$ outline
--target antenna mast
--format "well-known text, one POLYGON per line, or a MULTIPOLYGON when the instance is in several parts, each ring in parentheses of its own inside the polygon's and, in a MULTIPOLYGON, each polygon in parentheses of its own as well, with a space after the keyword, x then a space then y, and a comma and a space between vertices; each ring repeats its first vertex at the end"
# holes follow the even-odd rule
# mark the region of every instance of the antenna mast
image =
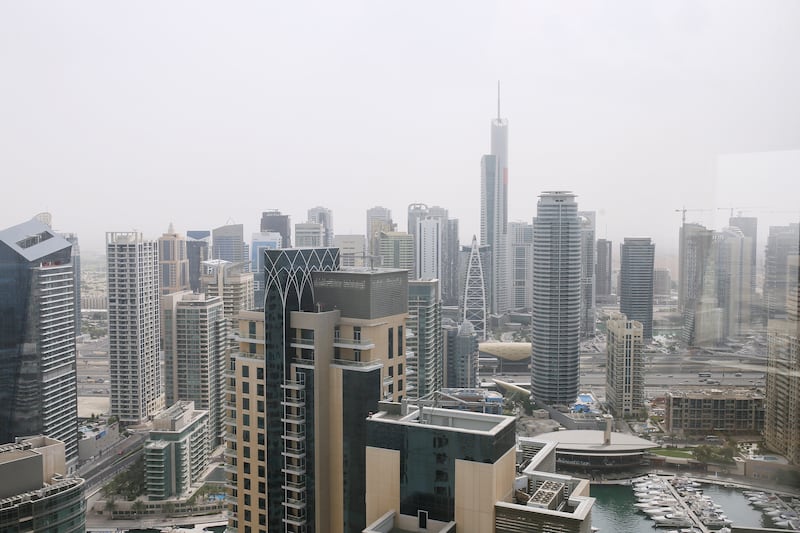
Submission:
POLYGON ((500 111, 500 80, 498 80, 497 85, 497 118, 499 122, 501 116, 500 111))

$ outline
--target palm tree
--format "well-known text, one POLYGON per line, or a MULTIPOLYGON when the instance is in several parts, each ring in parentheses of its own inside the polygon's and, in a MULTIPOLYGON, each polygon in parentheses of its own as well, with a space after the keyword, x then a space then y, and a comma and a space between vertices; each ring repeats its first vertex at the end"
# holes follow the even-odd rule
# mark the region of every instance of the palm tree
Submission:
POLYGON ((145 509, 145 505, 143 501, 142 501, 138 499, 132 504, 132 509, 136 516, 140 515, 145 509))

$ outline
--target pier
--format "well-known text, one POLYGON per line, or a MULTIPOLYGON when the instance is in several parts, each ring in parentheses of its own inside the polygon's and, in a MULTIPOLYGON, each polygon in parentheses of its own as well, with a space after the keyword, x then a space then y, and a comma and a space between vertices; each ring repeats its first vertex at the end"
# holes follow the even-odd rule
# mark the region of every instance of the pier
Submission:
POLYGON ((681 505, 684 509, 686 513, 694 523, 694 527, 705 533, 710 533, 710 529, 702 522, 690 506, 686 502, 684 498, 672 484, 668 482, 664 483, 668 488, 670 492, 681 505))

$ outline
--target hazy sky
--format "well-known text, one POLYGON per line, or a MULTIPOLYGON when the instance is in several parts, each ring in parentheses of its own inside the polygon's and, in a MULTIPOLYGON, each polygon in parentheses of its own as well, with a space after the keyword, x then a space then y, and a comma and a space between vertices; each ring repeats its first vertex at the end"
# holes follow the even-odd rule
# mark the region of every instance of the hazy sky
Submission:
MULTIPOLYGON (((173 221, 177 230, 216 228, 230 220, 245 224, 246 238, 257 229, 262 209, 277 208, 304 222, 307 209, 321 204, 334 210, 335 233, 364 233, 365 209, 377 205, 389 207, 403 230, 407 205, 415 201, 444 206, 460 220, 462 242, 479 230, 480 156, 489 150, 490 118, 496 114, 496 81, 502 80, 502 116, 509 118, 510 219, 531 220, 540 191, 559 188, 577 192, 580 209, 598 210, 598 237, 653 236, 659 254, 676 249, 681 208, 743 207, 773 224, 798 219, 792 213, 765 213, 800 209, 800 1, 788 1, 551 2, 384 1, 262 2, 36 2, 0 0, 0 228, 16 224, 43 210, 51 211, 58 229, 78 232, 85 249, 102 249, 105 231, 139 230, 154 239, 173 221)), ((724 225, 725 213, 689 213, 687 218, 724 225)))

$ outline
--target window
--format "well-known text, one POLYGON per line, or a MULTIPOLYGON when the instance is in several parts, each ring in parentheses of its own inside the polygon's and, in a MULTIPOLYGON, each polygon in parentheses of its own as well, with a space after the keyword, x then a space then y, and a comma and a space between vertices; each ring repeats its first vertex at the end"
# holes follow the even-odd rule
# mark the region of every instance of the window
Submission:
POLYGON ((263 400, 257 400, 257 411, 261 413, 265 412, 265 404, 263 400))
POLYGON ((261 397, 265 396, 264 391, 264 385, 262 384, 257 384, 257 395, 261 397))
POLYGON ((245 394, 249 394, 249 383, 247 382, 242 382, 242 392, 245 394))
POLYGON ((360 362, 361 360, 361 350, 356 350, 358 349, 354 350, 353 349, 354 360, 360 362))
POLYGON ((256 370, 257 379, 262 380, 260 379, 264 379, 264 368, 260 367, 259 366, 256 370))
POLYGON ((402 375, 403 373, 403 363, 399 363, 397 366, 398 370, 397 371, 398 375, 402 375))
POLYGON ((361 327, 359 326, 354 326, 353 329, 353 339, 357 342, 361 340, 361 327))
POLYGON ((249 352, 250 354, 254 354, 257 353, 257 345, 254 343, 249 343, 249 352))
POLYGON ((249 506, 250 504, 251 506, 251 498, 250 494, 245 494, 244 497, 244 504, 249 506))
POLYGON ((394 357, 394 332, 393 328, 389 328, 388 331, 388 358, 391 359, 394 357))
POLYGON ((244 481, 244 489, 246 490, 250 490, 251 486, 251 481, 249 478, 245 478, 244 481))
POLYGON ((251 472, 251 464, 248 462, 244 462, 243 465, 243 470, 245 474, 250 474, 251 472))
POLYGON ((243 414, 242 421, 243 419, 243 425, 248 426, 250 425, 250 415, 248 414, 243 414))
POLYGON ((245 446, 243 449, 243 457, 246 458, 250 458, 250 448, 249 446, 245 446))
POLYGON ((250 439, 250 431, 248 430, 243 430, 242 435, 244 441, 248 442, 250 439))
POLYGON ((242 401, 242 407, 244 410, 248 410, 250 409, 250 405, 249 398, 243 398, 242 401))
POLYGON ((397 342, 398 346, 397 355, 402 357, 403 353, 403 330, 404 330, 403 326, 398 326, 397 337, 397 342))
POLYGON ((393 377, 394 373, 394 367, 390 366, 388 368, 388 377, 393 377))
POLYGON ((257 419, 258 429, 264 429, 265 427, 265 417, 259 416, 257 419))
POLYGON ((254 321, 250 321, 249 324, 249 334, 251 338, 254 338, 256 334, 256 322, 254 321))
POLYGON ((249 377, 249 366, 247 365, 242 365, 242 376, 245 377, 249 377))

